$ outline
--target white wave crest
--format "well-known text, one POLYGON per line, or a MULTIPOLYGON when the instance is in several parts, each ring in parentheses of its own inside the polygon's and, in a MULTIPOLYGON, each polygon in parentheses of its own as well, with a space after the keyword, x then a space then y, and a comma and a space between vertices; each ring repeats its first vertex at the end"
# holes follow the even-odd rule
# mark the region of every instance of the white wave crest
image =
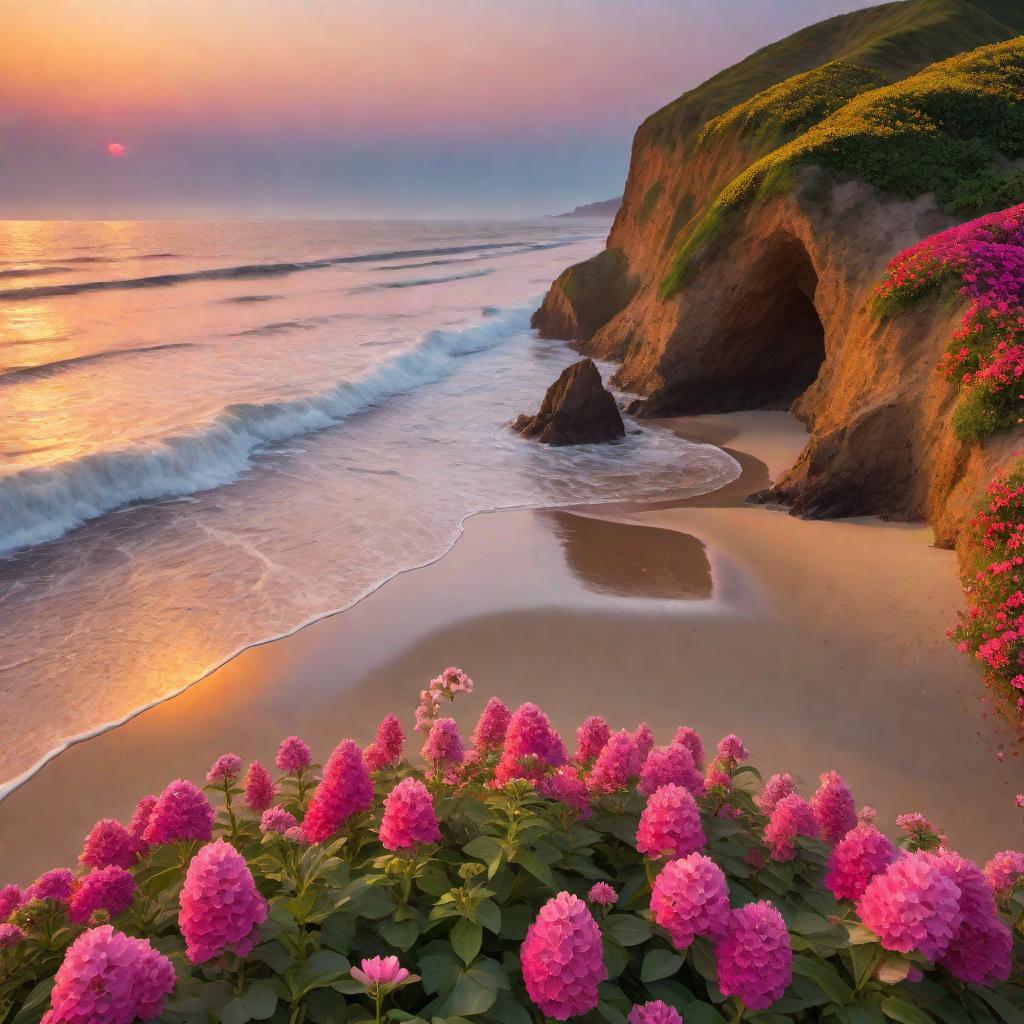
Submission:
POLYGON ((341 381, 319 395, 264 404, 237 404, 226 407, 212 422, 194 431, 110 452, 98 452, 51 467, 25 470, 0 478, 0 553, 56 539, 83 523, 129 503, 187 495, 233 482, 249 465, 251 455, 259 446, 330 427, 348 416, 407 391, 440 380, 455 370, 457 358, 493 347, 512 336, 527 331, 534 304, 506 311, 467 328, 431 330, 414 346, 352 378, 341 381))

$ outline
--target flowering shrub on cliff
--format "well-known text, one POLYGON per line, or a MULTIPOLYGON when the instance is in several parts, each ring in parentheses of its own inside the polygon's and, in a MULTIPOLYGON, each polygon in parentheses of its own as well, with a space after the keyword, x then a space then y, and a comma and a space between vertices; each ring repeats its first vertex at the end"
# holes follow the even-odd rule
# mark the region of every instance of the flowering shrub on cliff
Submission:
MULTIPOLYGON (((398 719, 389 720, 368 748, 342 739, 321 771, 302 740, 289 736, 276 758, 284 775, 273 780, 229 754, 216 761, 204 791, 182 779, 140 802, 129 829, 108 818, 88 833, 79 870, 54 868, 27 888, 0 886, 0 1024, 118 1024, 158 1019, 166 1024, 357 1024, 361 1022, 527 1024, 580 1017, 590 1024, 782 1024, 786 1021, 884 1022, 1017 1022, 1024 1002, 1024 853, 1003 850, 983 870, 946 848, 940 832, 920 815, 902 815, 903 838, 893 843, 874 827, 836 772, 827 772, 808 802, 787 774, 763 784, 738 736, 723 738, 703 780, 704 743, 692 729, 678 729, 668 747, 655 748, 648 729, 614 731, 588 724, 574 760, 542 709, 528 703, 513 712, 494 700, 465 753, 454 720, 419 713, 428 733, 422 764, 405 761, 398 719)), ((452 668, 438 678, 446 699, 473 691, 465 676, 452 668)))
POLYGON ((940 367, 950 380, 958 382, 961 394, 953 425, 960 439, 976 441, 1019 423, 1024 413, 1024 250, 1024 203, 938 233, 901 252, 889 264, 883 281, 876 290, 875 303, 879 313, 890 314, 908 307, 924 296, 955 288, 968 304, 940 367))

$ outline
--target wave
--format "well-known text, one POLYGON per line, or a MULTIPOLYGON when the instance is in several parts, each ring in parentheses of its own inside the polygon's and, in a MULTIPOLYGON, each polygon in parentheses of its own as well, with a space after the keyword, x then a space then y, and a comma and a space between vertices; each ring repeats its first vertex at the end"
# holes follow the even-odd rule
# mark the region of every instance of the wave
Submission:
POLYGON ((454 371, 460 357, 483 351, 529 329, 529 319, 536 302, 461 329, 437 329, 427 332, 416 345, 352 378, 341 381, 318 395, 262 404, 249 403, 227 406, 212 422, 194 431, 110 452, 98 452, 51 467, 27 469, 0 478, 0 553, 57 539, 88 520, 134 502, 183 496, 230 483, 249 467, 251 454, 263 445, 327 428, 358 412, 394 396, 442 379, 454 371))
POLYGON ((490 269, 484 269, 468 273, 432 278, 413 279, 376 283, 351 289, 348 294, 364 294, 384 290, 399 289, 446 283, 485 276, 494 272, 490 269))
POLYGON ((56 373, 103 361, 168 350, 194 347, 192 343, 183 342, 110 350, 33 365, 8 367, 0 372, 0 387, 11 385, 29 380, 48 377, 56 373))
POLYGON ((5 279, 42 276, 54 274, 70 272, 72 268, 60 265, 54 266, 24 266, 14 269, 4 270, 0 270, 0 279, 5 279))
POLYGON ((541 249, 571 244, 575 239, 547 243, 499 242, 425 249, 400 250, 324 258, 304 261, 241 265, 131 278, 71 282, 59 285, 42 285, 0 290, 0 301, 32 299, 96 291, 164 287, 192 281, 209 280, 229 280, 285 276, 299 272, 341 266, 419 257, 456 255, 460 253, 515 248, 541 249))
POLYGON ((260 303, 275 300, 281 298, 281 296, 266 294, 251 294, 249 295, 244 295, 228 297, 217 301, 225 303, 238 304, 260 303))

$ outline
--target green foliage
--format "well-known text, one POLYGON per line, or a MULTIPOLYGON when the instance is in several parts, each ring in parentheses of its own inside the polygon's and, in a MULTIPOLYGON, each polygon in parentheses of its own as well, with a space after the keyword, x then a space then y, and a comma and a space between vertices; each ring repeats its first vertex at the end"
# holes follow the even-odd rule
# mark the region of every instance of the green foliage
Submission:
POLYGON ((644 197, 636 215, 635 221, 638 225, 644 223, 648 218, 653 210, 655 205, 663 190, 663 184, 659 181, 651 185, 645 192, 644 197))

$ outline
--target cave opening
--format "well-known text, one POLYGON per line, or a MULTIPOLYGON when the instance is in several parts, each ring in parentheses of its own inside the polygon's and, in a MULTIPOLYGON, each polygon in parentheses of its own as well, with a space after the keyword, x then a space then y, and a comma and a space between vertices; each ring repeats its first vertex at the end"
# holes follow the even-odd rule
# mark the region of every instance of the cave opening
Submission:
POLYGON ((818 277, 804 244, 788 234, 773 239, 735 297, 711 339, 701 363, 701 381, 690 381, 676 392, 677 403, 692 412, 721 412, 752 409, 787 409, 816 379, 826 356, 824 329, 815 305, 818 277))

